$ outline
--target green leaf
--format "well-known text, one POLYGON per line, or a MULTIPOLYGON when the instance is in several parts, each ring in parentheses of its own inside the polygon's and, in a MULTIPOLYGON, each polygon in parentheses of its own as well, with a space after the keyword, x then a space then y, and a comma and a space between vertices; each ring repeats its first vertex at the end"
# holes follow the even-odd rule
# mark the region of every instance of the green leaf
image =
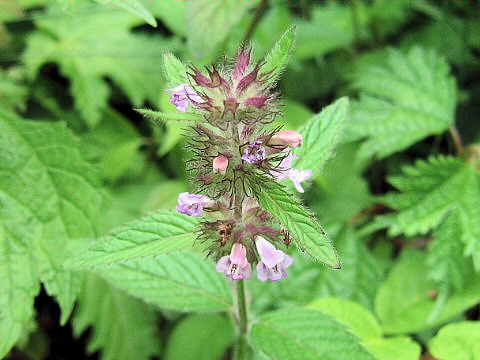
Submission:
POLYGON ((134 109, 148 119, 157 124, 162 124, 166 122, 173 121, 177 122, 180 121, 200 121, 204 119, 201 115, 192 113, 170 113, 160 112, 148 109, 134 109))
POLYGON ((480 360, 480 323, 471 321, 465 321, 447 325, 441 329, 437 334, 430 342, 428 346, 429 351, 436 359, 443 360, 480 360))
POLYGON ((404 252, 392 269, 377 293, 375 304, 375 310, 385 332, 389 334, 416 333, 442 324, 460 314, 467 309, 480 302, 480 280, 472 274, 465 280, 469 285, 463 290, 453 292, 447 299, 440 313, 433 319, 429 319, 436 303, 434 297, 435 283, 424 275, 428 273, 425 253, 411 249, 404 252))
POLYGON ((262 315, 252 327, 250 334, 252 346, 257 350, 265 354, 271 359, 280 359, 284 360, 299 359, 307 360, 312 359, 342 359, 353 358, 357 360, 366 359, 374 359, 371 355, 360 343, 359 339, 350 332, 345 326, 316 310, 297 308, 290 308, 269 313, 262 315))
POLYGON ((65 267, 74 270, 83 270, 98 267, 104 267, 113 264, 148 257, 168 254, 175 251, 192 248, 195 241, 194 227, 197 222, 194 218, 167 210, 160 210, 135 222, 126 225, 114 231, 105 238, 101 239, 66 262, 65 267))
POLYGON ((223 315, 213 314, 198 314, 196 315, 191 315, 181 320, 172 331, 166 346, 165 356, 165 360, 183 360, 187 359, 206 360, 216 360, 221 359, 226 350, 234 341, 235 337, 235 333, 232 322, 223 315))
POLYGON ((428 136, 444 133, 454 122, 454 117, 456 102, 456 88, 455 81, 449 73, 449 68, 444 59, 432 51, 416 47, 404 54, 396 50, 390 50, 385 64, 375 64, 369 67, 365 67, 355 75, 354 84, 364 96, 357 102, 352 104, 351 115, 351 120, 347 128, 350 139, 366 139, 360 151, 359 157, 369 157, 375 154, 382 158, 407 148, 413 144, 428 136))
MULTIPOLYGON (((419 160, 415 165, 403 168, 403 175, 389 178, 389 182, 401 193, 389 193, 384 200, 388 206, 398 211, 391 219, 389 231, 390 235, 404 234, 408 236, 424 234, 438 226, 450 212, 455 212, 458 220, 454 223, 460 225, 451 231, 456 232, 455 241, 461 241, 464 245, 464 254, 472 256, 477 269, 480 269, 480 224, 477 220, 480 216, 480 210, 478 206, 480 202, 480 179, 474 164, 452 157, 439 156, 431 157, 427 161, 419 160)), ((444 226, 441 231, 446 231, 444 226)))
POLYGON ((131 261, 124 264, 113 265, 107 268, 95 271, 115 286, 138 298, 166 309, 188 312, 224 311, 230 309, 232 301, 230 282, 224 275, 216 272, 214 263, 200 254, 188 252, 180 252, 153 258, 131 261))
POLYGON ((258 3, 254 1, 192 1, 188 3, 187 14, 187 47, 192 57, 198 61, 205 61, 209 62, 215 58, 219 46, 228 36, 232 28, 237 25, 246 14, 249 9, 258 3))
POLYGON ((77 141, 62 123, 24 121, 13 115, 0 111, 0 275, 0 356, 4 355, 20 336, 22 326, 32 317, 33 298, 38 292, 38 282, 42 281, 48 293, 56 298, 62 310, 61 322, 65 323, 71 311, 80 286, 81 276, 63 269, 61 265, 64 261, 68 241, 77 238, 94 238, 96 233, 95 223, 104 198, 98 188, 98 175, 82 158, 77 141))
POLYGON ((90 273, 86 278, 78 300, 78 304, 73 317, 73 327, 75 336, 79 338, 89 327, 93 327, 87 350, 89 354, 101 350, 101 360, 129 360, 133 359, 148 360, 154 355, 159 355, 159 347, 160 341, 156 329, 156 318, 154 312, 143 303, 110 286, 103 280, 90 273))
POLYGON ((376 360, 393 360, 397 359, 408 360, 418 360, 421 352, 421 346, 407 337, 383 338, 382 331, 378 322, 371 313, 361 306, 353 302, 336 298, 322 298, 311 303, 309 307, 330 316, 347 327, 352 333, 360 338, 364 346, 374 355, 376 360))
POLYGON ((186 66, 176 57, 172 54, 166 51, 163 55, 163 63, 165 76, 168 82, 168 87, 173 88, 181 84, 188 84, 189 82, 187 74, 188 70, 186 66))
POLYGON ((337 269, 341 268, 341 263, 334 248, 323 229, 310 211, 303 207, 295 197, 287 192, 282 185, 271 179, 258 175, 251 174, 248 179, 248 183, 258 201, 262 208, 270 212, 277 221, 288 229, 292 236, 298 248, 308 254, 314 259, 321 262, 330 267, 337 269))
POLYGON ((158 64, 165 50, 174 47, 175 40, 167 40, 160 37, 130 32, 130 28, 136 24, 136 18, 128 13, 120 11, 97 11, 102 5, 85 2, 76 2, 70 6, 68 17, 62 11, 60 5, 49 6, 47 14, 34 22, 38 29, 28 37, 26 50, 23 57, 30 79, 34 78, 43 64, 53 62, 59 65, 61 73, 71 81, 70 91, 74 98, 76 108, 90 127, 97 125, 101 119, 101 109, 107 105, 110 89, 104 77, 110 78, 129 98, 136 107, 141 106, 147 100, 156 105, 158 99, 158 89, 163 87, 164 82, 158 64))
POLYGON ((271 84, 276 82, 285 68, 295 47, 296 33, 296 26, 292 26, 287 29, 280 39, 275 45, 265 59, 265 64, 261 68, 261 73, 269 75, 265 85, 271 84))
POLYGON ((336 245, 343 262, 342 270, 337 272, 330 271, 325 273, 323 278, 318 287, 320 294, 340 297, 353 300, 361 304, 369 309, 373 309, 373 304, 376 292, 381 283, 383 272, 381 266, 364 243, 357 233, 346 227, 337 235, 336 245))
POLYGON ((27 89, 23 86, 17 83, 14 78, 13 74, 7 73, 0 69, 0 107, 3 107, 7 110, 13 111, 16 107, 23 109, 25 105, 25 100, 27 93, 27 89))
POLYGON ((112 0, 94 0, 97 2, 103 4, 113 4, 121 8, 134 14, 142 19, 153 27, 157 27, 157 23, 155 19, 152 15, 142 4, 139 0, 120 1, 112 0))
POLYGON ((300 156, 295 160, 293 165, 295 169, 310 169, 313 173, 313 177, 315 177, 332 155, 335 147, 339 141, 347 117, 349 106, 348 98, 343 97, 338 100, 324 109, 318 114, 311 118, 299 131, 303 136, 303 142, 301 146, 295 150, 294 154, 300 156))

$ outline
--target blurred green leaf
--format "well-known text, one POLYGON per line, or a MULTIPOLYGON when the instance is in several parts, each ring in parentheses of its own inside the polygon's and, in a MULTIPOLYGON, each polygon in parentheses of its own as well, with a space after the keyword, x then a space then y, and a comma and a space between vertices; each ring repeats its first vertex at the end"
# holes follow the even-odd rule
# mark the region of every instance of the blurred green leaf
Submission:
POLYGON ((354 86, 360 90, 362 96, 358 102, 352 103, 351 118, 347 130, 350 139, 367 139, 363 144, 359 154, 360 157, 368 157, 375 154, 382 158, 404 149, 428 136, 443 133, 454 123, 454 115, 456 103, 456 90, 455 81, 449 73, 449 68, 445 60, 433 51, 415 47, 405 54, 393 49, 389 52, 386 64, 376 64, 355 74, 354 86))
POLYGON ((73 317, 73 327, 75 336, 79 338, 89 327, 93 328, 89 340, 87 350, 90 354, 100 350, 102 360, 129 360, 133 359, 148 360, 151 356, 159 354, 160 339, 156 333, 156 318, 154 312, 143 303, 114 288, 101 279, 90 273, 86 278, 78 300, 78 304, 73 317))
POLYGON ((247 14, 248 10, 259 3, 258 1, 192 1, 187 3, 187 47, 192 57, 197 61, 211 61, 215 59, 218 47, 228 36, 232 28, 247 14))
POLYGON ((428 348, 431 354, 436 358, 440 360, 480 360, 480 323, 472 321, 465 321, 447 325, 441 329, 433 339, 429 343, 428 348))
MULTIPOLYGON (((402 175, 389 178, 389 182, 401 193, 390 193, 384 198, 385 204, 399 212, 390 217, 389 234, 396 235, 403 233, 408 236, 419 234, 425 234, 442 223, 449 212, 458 212, 458 221, 450 222, 448 226, 460 225, 448 231, 456 236, 448 241, 463 242, 465 247, 463 254, 472 256, 476 268, 480 270, 480 225, 477 220, 480 216, 480 211, 478 205, 480 201, 480 179, 474 164, 466 162, 458 158, 441 156, 437 157, 430 157, 428 161, 418 160, 414 166, 405 167, 402 175)), ((444 231, 444 225, 440 231, 444 231)), ((452 244, 456 248, 458 245, 452 244)))
POLYGON ((177 1, 173 2, 165 1, 145 1, 144 5, 154 16, 164 22, 171 31, 178 35, 183 36, 187 35, 186 12, 188 5, 187 1, 177 1))
POLYGON ((206 360, 217 360, 222 359, 222 356, 235 339, 235 334, 232 322, 223 315, 211 314, 198 314, 188 316, 181 320, 172 331, 167 343, 165 356, 165 360, 183 360, 187 359, 206 360))
POLYGON ((103 78, 107 76, 125 92, 135 106, 141 106, 146 99, 156 104, 159 89, 164 83, 158 64, 165 50, 174 47, 175 40, 166 40, 161 37, 129 32, 130 28, 136 23, 136 18, 126 12, 110 11, 92 11, 92 6, 82 2, 72 5, 69 13, 59 17, 60 9, 54 6, 49 7, 48 15, 36 21, 36 25, 40 30, 31 34, 27 40, 27 48, 23 56, 30 78, 34 78, 43 64, 53 62, 58 64, 63 75, 71 80, 71 93, 75 100, 75 107, 79 110, 90 127, 97 125, 101 119, 101 110, 106 104, 111 90, 103 78))
POLYGON ((171 53, 167 52, 163 54, 163 66, 166 78, 168 82, 168 87, 172 88, 176 87, 181 84, 187 84, 189 83, 187 74, 188 70, 186 66, 176 57, 171 53))
POLYGON ((164 210, 160 210, 137 221, 126 225, 112 232, 106 237, 91 245, 85 250, 69 259, 64 267, 75 270, 88 269, 95 267, 103 267, 122 262, 149 257, 168 254, 175 251, 192 248, 195 240, 194 227, 197 222, 194 218, 175 212, 164 210))
POLYGON ((368 359, 374 359, 372 355, 360 344, 360 340, 355 336, 343 325, 336 321, 331 317, 315 310, 298 308, 291 308, 263 314, 252 326, 250 337, 253 347, 267 355, 271 359, 280 359, 284 360, 295 359, 337 359, 341 358, 368 359))
POLYGON ((5 72, 0 68, 0 108, 12 111, 16 109, 24 109, 27 93, 28 91, 26 87, 18 83, 14 78, 14 74, 5 72))
POLYGON ((0 256, 0 286, 2 290, 0 297, 0 356, 4 355, 19 337, 22 328, 32 315, 33 298, 39 290, 38 281, 42 281, 48 293, 56 298, 62 310, 61 322, 65 323, 71 313, 80 285, 81 275, 64 270, 61 266, 66 255, 66 246, 68 241, 75 238, 95 237, 96 218, 102 206, 103 198, 99 190, 98 175, 83 159, 77 141, 62 123, 24 121, 11 114, 0 111, 0 256))
POLYGON ((157 22, 150 12, 143 6, 141 0, 118 1, 114 0, 93 0, 101 4, 112 4, 121 8, 139 17, 152 26, 155 27, 157 26, 157 22))
POLYGON ((318 114, 311 118, 299 131, 303 136, 303 141, 302 146, 298 147, 293 153, 299 157, 293 163, 293 167, 300 170, 309 169, 313 172, 312 178, 316 177, 325 164, 330 158, 336 145, 339 141, 347 117, 349 106, 349 100, 345 97, 338 100, 324 109, 318 114))
POLYGON ((334 298, 322 298, 310 304, 308 307, 314 309, 332 317, 337 321, 346 326, 352 333, 360 338, 363 346, 371 352, 377 360, 394 360, 398 359, 407 360, 418 360, 421 352, 421 346, 409 338, 401 336, 392 338, 383 338, 382 332, 379 324, 372 314, 361 306, 353 302, 334 298))
POLYGON ((375 302, 375 310, 384 331, 389 334, 416 333, 442 324, 460 314, 470 307, 480 302, 480 280, 474 276, 469 276, 468 286, 464 290, 453 292, 447 299, 439 315, 429 322, 429 318, 435 306, 435 283, 424 275, 428 273, 426 261, 426 254, 416 250, 410 249, 404 251, 399 259, 393 267, 382 286, 378 290, 375 302))
POLYGON ((275 219, 290 232, 297 247, 311 256, 314 260, 319 261, 330 267, 337 269, 341 268, 341 263, 333 246, 324 231, 311 212, 302 206, 291 194, 286 191, 284 187, 275 181, 258 175, 255 176, 251 175, 247 181, 259 203, 263 208, 270 212, 275 219))
POLYGON ((232 295, 229 280, 222 274, 216 272, 213 261, 206 259, 204 255, 188 252, 177 252, 168 255, 127 262, 96 271, 114 286, 124 290, 131 295, 142 299, 148 303, 154 304, 166 309, 188 312, 204 312, 225 311, 230 309, 232 305, 232 295))

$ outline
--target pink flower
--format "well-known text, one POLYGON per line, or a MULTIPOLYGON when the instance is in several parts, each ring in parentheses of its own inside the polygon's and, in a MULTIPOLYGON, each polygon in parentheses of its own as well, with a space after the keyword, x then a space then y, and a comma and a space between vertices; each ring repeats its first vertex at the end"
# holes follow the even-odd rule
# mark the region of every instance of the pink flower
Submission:
POLYGON ((216 272, 222 272, 229 278, 234 280, 250 279, 252 271, 251 265, 248 261, 246 257, 246 250, 245 246, 239 243, 235 243, 232 248, 229 256, 225 256, 219 259, 216 266, 216 272))
POLYGON ((189 104, 199 103, 203 102, 202 98, 187 84, 182 84, 172 89, 168 89, 167 91, 171 92, 170 102, 175 105, 178 110, 182 112, 186 112, 189 104))
POLYGON ((303 193, 304 190, 301 184, 312 176, 312 171, 308 169, 302 170, 297 170, 292 168, 292 163, 294 159, 299 157, 290 153, 290 154, 286 156, 272 173, 276 180, 280 182, 288 178, 292 181, 295 187, 298 192, 303 193))
POLYGON ((228 166, 229 161, 227 157, 223 155, 221 155, 214 158, 213 163, 213 168, 214 172, 219 172, 217 173, 225 174, 226 170, 228 166))
POLYGON ((285 269, 293 264, 293 259, 282 251, 275 248, 275 246, 260 236, 257 236, 255 240, 256 247, 261 259, 256 268, 257 270, 257 276, 260 281, 265 281, 268 279, 272 281, 278 281, 288 276, 285 269))
POLYGON ((302 144, 303 138, 301 134, 295 131, 289 130, 285 130, 287 131, 281 131, 272 136, 270 140, 270 144, 275 145, 281 145, 288 146, 292 148, 296 148, 302 144))
POLYGON ((191 194, 187 192, 179 194, 178 200, 178 204, 175 209, 180 213, 195 217, 199 217, 203 215, 203 208, 212 205, 213 201, 206 196, 195 194, 191 194))

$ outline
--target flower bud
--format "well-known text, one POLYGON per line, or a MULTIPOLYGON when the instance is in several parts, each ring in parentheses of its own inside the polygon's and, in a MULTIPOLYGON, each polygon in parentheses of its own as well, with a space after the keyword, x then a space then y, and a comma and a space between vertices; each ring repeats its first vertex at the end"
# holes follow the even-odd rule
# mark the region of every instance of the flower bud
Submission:
POLYGON ((219 155, 221 156, 217 156, 213 161, 213 171, 218 173, 225 174, 226 170, 228 166, 229 161, 227 157, 223 155, 219 155))
POLYGON ((269 145, 281 145, 288 146, 294 148, 298 147, 302 144, 303 138, 301 134, 295 131, 289 130, 285 130, 287 131, 281 131, 272 136, 269 142, 269 145))

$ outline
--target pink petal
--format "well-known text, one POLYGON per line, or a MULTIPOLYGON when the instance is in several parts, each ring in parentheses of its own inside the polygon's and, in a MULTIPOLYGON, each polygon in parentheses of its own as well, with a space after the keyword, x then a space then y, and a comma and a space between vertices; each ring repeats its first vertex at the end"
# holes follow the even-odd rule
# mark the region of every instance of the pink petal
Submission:
POLYGON ((262 237, 261 236, 257 236, 255 241, 257 249, 261 258, 262 262, 269 268, 273 267, 284 260, 285 254, 281 250, 277 250, 274 245, 269 242, 262 237))
POLYGON ((217 263, 216 266, 216 271, 225 273, 227 272, 230 264, 230 261, 229 256, 225 256, 221 258, 220 258, 217 263))
POLYGON ((245 267, 248 263, 248 261, 246 258, 246 249, 243 245, 239 243, 235 243, 232 248, 230 256, 230 261, 234 264, 236 264, 241 268, 245 267))
POLYGON ((263 282, 267 280, 269 276, 267 267, 262 263, 264 262, 259 262, 257 265, 256 269, 257 271, 257 278, 261 281, 263 282))

